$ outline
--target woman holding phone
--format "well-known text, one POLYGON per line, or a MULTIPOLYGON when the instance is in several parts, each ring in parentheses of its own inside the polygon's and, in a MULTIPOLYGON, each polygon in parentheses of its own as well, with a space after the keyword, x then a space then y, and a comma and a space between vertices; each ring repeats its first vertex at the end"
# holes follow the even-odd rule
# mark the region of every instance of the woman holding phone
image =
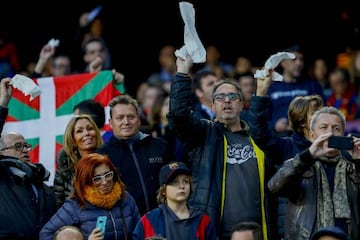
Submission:
POLYGON ((68 225, 79 226, 86 239, 90 240, 97 239, 102 239, 106 240, 115 239, 128 240, 137 222, 140 218, 139 212, 134 199, 125 189, 125 185, 121 180, 117 171, 108 156, 97 153, 91 153, 81 158, 76 168, 73 185, 73 192, 53 217, 45 224, 40 233, 40 240, 51 240, 55 232, 62 227, 68 225))

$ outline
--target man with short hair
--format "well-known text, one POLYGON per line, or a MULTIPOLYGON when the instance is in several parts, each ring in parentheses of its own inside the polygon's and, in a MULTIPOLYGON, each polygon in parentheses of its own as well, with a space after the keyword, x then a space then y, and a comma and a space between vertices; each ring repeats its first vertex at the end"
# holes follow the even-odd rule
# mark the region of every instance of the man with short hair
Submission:
POLYGON ((360 222, 355 220, 360 218, 359 202, 360 198, 360 138, 352 137, 353 144, 352 149, 346 150, 329 147, 329 139, 333 136, 343 136, 346 124, 345 116, 336 108, 326 106, 315 112, 311 120, 310 126, 312 142, 310 146, 285 162, 275 174, 268 182, 268 187, 271 192, 288 198, 286 214, 285 239, 300 240, 307 240, 317 231, 322 228, 328 226, 336 226, 349 234, 350 239, 355 240, 360 240, 360 222))
POLYGON ((170 106, 168 116, 170 128, 175 131, 182 142, 186 144, 189 150, 189 163, 191 167, 194 185, 193 192, 190 197, 189 203, 209 215, 218 229, 218 236, 220 240, 229 240, 233 226, 240 221, 254 221, 261 225, 266 240, 271 235, 268 231, 269 212, 267 191, 264 186, 269 167, 272 163, 268 162, 264 154, 256 145, 249 134, 249 128, 246 122, 241 120, 240 114, 243 108, 243 97, 241 89, 234 80, 218 80, 212 91, 212 100, 211 107, 216 116, 214 120, 203 119, 197 118, 192 110, 192 95, 191 88, 192 80, 189 74, 193 64, 191 57, 188 55, 185 59, 177 57, 177 72, 172 82, 170 94, 170 106))
POLYGON ((0 219, 0 239, 17 240, 37 240, 40 229, 50 218, 56 211, 55 196, 51 188, 43 182, 49 179, 50 174, 48 170, 44 168, 42 164, 36 164, 30 163, 29 152, 31 149, 31 145, 25 142, 24 137, 18 133, 5 133, 0 139, 0 200, 1 204, 0 219))
POLYGON ((0 154, 4 156, 10 156, 21 160, 26 162, 30 162, 30 157, 29 153, 32 149, 31 145, 25 142, 25 138, 20 134, 15 132, 11 132, 3 134, 0 140, 0 154))
POLYGON ((213 119, 215 115, 212 111, 211 107, 212 101, 212 91, 215 84, 218 79, 215 72, 211 70, 200 70, 195 73, 194 78, 192 84, 192 90, 195 98, 194 105, 194 109, 195 115, 199 118, 203 118, 211 120, 213 119))
POLYGON ((261 227, 258 223, 254 222, 240 222, 234 226, 231 237, 231 240, 263 240, 263 235, 261 227))
POLYGON ((141 124, 139 107, 136 100, 127 94, 114 97, 109 103, 110 109, 110 118, 109 123, 113 131, 113 135, 110 138, 98 151, 109 156, 112 161, 119 171, 121 177, 127 188, 127 191, 135 198, 140 214, 143 215, 147 212, 157 207, 156 198, 158 188, 160 187, 158 177, 161 167, 174 158, 166 140, 162 138, 154 138, 152 135, 141 132, 140 129, 141 124))
MULTIPOLYGON (((34 164, 30 163, 29 151, 31 151, 31 145, 26 143, 23 135, 13 132, 3 134, 0 140, 0 201, 1 205, 0 218, 0 239, 9 240, 38 240, 38 235, 41 228, 50 218, 56 212, 55 196, 51 188, 43 182, 49 179, 50 173, 40 164, 34 164)), ((0 83, 0 130, 2 131, 5 120, 8 114, 8 109, 7 107, 12 95, 12 88, 10 84, 11 78, 3 78, 0 83)))

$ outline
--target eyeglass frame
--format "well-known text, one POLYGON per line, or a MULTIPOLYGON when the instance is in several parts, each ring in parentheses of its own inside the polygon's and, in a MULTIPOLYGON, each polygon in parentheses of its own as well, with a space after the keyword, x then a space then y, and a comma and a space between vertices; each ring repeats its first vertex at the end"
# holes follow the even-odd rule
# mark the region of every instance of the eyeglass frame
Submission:
POLYGON ((93 177, 92 180, 93 183, 97 185, 98 184, 102 183, 105 179, 105 181, 113 180, 114 176, 114 171, 110 171, 102 175, 98 175, 93 177), (99 179, 99 182, 95 182, 98 181, 95 179, 99 179))
POLYGON ((19 151, 23 152, 25 148, 27 151, 28 152, 32 150, 32 145, 28 143, 24 142, 25 143, 18 142, 13 145, 0 149, 0 151, 6 151, 4 150, 15 148, 15 150, 21 152, 19 151))
POLYGON ((234 92, 231 92, 227 93, 222 93, 214 94, 213 97, 213 101, 218 100, 216 101, 223 102, 227 99, 225 98, 228 97, 230 101, 234 101, 238 100, 242 101, 242 97, 241 97, 240 93, 234 92), (216 98, 220 96, 221 96, 223 97, 220 98, 216 98), (236 97, 233 96, 238 96, 236 97))

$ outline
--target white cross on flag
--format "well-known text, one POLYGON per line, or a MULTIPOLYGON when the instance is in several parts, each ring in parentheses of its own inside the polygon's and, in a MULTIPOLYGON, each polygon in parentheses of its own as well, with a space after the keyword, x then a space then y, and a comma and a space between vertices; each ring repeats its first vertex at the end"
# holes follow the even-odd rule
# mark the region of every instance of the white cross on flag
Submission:
POLYGON ((62 148, 62 139, 65 128, 73 113, 73 107, 82 100, 89 99, 93 99, 101 103, 105 108, 108 122, 108 102, 115 96, 124 93, 124 88, 123 84, 113 84, 111 71, 103 71, 96 73, 86 73, 69 75, 62 77, 47 77, 34 79, 35 83, 41 88, 41 95, 32 101, 19 90, 13 88, 13 96, 9 104, 9 114, 6 120, 3 133, 13 131, 22 134, 28 143, 32 145, 33 149, 30 153, 31 162, 40 162, 50 171, 51 175, 48 184, 53 186, 53 181, 56 169, 56 158, 57 152, 62 148))

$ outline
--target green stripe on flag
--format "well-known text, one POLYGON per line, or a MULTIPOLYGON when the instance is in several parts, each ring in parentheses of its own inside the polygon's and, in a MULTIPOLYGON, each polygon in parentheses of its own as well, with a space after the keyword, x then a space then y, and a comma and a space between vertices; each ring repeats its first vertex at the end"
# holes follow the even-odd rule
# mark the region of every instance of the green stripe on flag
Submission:
POLYGON ((32 138, 30 139, 26 139, 26 142, 32 145, 32 147, 34 147, 38 145, 39 143, 39 138, 32 138))
POLYGON ((20 101, 15 98, 12 98, 9 103, 9 108, 8 106, 9 111, 9 115, 14 118, 22 121, 27 120, 38 119, 40 116, 40 112, 32 108, 20 101))
POLYGON ((63 135, 60 135, 56 136, 56 142, 62 145, 63 143, 63 135))
POLYGON ((110 83, 112 82, 112 71, 108 70, 104 71, 100 71, 96 76, 95 74, 94 78, 81 88, 66 101, 65 101, 63 105, 59 107, 56 111, 56 116, 59 116, 69 114, 69 110, 72 111, 73 107, 74 106, 81 101, 87 99, 92 99, 110 83))
POLYGON ((114 84, 114 86, 121 94, 125 94, 125 88, 124 83, 117 83, 119 84, 114 84))

